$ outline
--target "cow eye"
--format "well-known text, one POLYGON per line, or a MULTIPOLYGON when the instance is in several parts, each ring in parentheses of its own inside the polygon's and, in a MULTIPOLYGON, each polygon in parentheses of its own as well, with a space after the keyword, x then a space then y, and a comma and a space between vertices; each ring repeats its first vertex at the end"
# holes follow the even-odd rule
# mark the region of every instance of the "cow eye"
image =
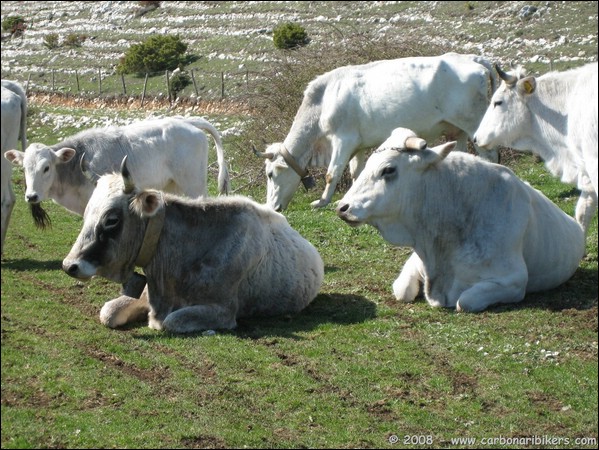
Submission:
POLYGON ((120 220, 119 216, 115 214, 110 214, 105 217, 103 225, 104 229, 108 230, 114 228, 119 224, 120 220))
POLYGON ((495 107, 499 106, 503 104, 503 101, 495 101, 494 103, 494 107, 495 107))
POLYGON ((43 173, 47 173, 49 170, 49 166, 46 166, 45 168, 44 166, 43 173))
POLYGON ((382 169, 381 174, 382 177, 388 177, 394 175, 396 172, 396 168, 392 166, 389 166, 382 169))

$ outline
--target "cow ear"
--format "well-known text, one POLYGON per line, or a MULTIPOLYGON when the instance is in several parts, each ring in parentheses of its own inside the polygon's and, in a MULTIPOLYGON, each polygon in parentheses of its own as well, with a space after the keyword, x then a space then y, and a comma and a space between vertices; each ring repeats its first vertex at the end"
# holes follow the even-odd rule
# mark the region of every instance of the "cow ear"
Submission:
POLYGON ((56 151, 55 153, 58 158, 58 162, 61 163, 66 163, 70 161, 76 154, 76 150, 72 148, 66 148, 66 147, 56 151))
POLYGON ((9 150, 4 153, 5 158, 10 162, 15 165, 20 166, 22 167, 25 154, 26 153, 16 150, 9 150))
POLYGON ((162 206, 164 202, 161 194, 159 191, 149 190, 147 191, 142 191, 140 194, 136 195, 132 202, 132 207, 136 213, 143 217, 153 217, 162 206))
POLYGON ((517 85, 516 85, 519 93, 523 95, 526 95, 531 94, 535 91, 536 87, 536 80, 534 77, 530 76, 522 79, 518 81, 517 85))

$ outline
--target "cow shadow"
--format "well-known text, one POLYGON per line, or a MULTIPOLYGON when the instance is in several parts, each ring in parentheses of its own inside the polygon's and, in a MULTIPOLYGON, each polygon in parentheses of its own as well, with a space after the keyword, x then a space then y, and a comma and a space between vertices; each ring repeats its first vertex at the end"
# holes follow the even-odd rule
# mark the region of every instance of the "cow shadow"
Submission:
POLYGON ((40 270, 46 270, 51 271, 58 270, 62 270, 62 260, 50 260, 44 261, 28 259, 6 259, 2 258, 2 267, 13 270, 19 272, 24 272, 40 270))
MULTIPOLYGON (((350 294, 319 294, 305 309, 295 315, 271 316, 260 316, 238 319, 236 328, 231 330, 217 330, 217 334, 227 334, 243 339, 254 340, 269 337, 278 337, 299 340, 303 339, 301 333, 310 331, 324 324, 330 324, 347 325, 361 323, 375 318, 377 307, 375 303, 361 296, 350 294)), ((183 339, 201 337, 205 331, 200 331, 195 333, 179 334, 172 335, 183 339)), ((118 329, 124 330, 131 330, 140 326, 148 325, 146 321, 137 323, 130 323, 118 329)), ((137 338, 146 340, 159 339, 161 335, 141 335, 137 338)))

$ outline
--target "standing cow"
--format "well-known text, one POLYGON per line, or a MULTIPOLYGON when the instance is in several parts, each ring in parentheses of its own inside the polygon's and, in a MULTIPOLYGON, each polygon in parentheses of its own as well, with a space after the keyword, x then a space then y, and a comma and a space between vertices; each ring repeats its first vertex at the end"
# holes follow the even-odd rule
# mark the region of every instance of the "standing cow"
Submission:
POLYGON ((584 233, 578 223, 538 191, 521 181, 510 169, 461 152, 451 153, 454 141, 431 149, 411 131, 400 128, 396 130, 369 159, 364 171, 340 202, 337 210, 338 216, 352 226, 371 224, 390 244, 413 247, 414 252, 405 264, 393 287, 396 298, 403 301, 413 301, 419 293, 420 284, 424 282, 424 295, 431 306, 455 307, 461 311, 481 311, 493 304, 520 302, 527 293, 554 288, 569 279, 577 269, 585 249, 584 233))
MULTIPOLYGON (((323 207, 329 203, 345 168, 349 162, 352 179, 356 178, 364 167, 366 150, 383 142, 395 127, 400 126, 410 128, 426 139, 435 140, 442 136, 458 140, 460 150, 467 150, 468 137, 472 137, 487 107, 489 98, 496 87, 495 73, 490 63, 478 56, 449 53, 434 57, 417 57, 378 61, 362 65, 341 67, 319 76, 309 84, 288 135, 283 142, 270 145, 263 154, 253 149, 257 155, 266 158, 267 192, 267 203, 278 212, 287 207, 301 180, 308 188, 310 181, 307 167, 328 165, 325 190, 320 199, 311 204, 315 207, 323 207)), ((498 160, 497 151, 486 153, 487 159, 498 160)))
POLYGON ((36 143, 30 145, 25 152, 13 151, 6 152, 7 159, 13 163, 24 167, 26 184, 25 199, 31 204, 37 204, 49 198, 73 212, 82 216, 98 177, 117 170, 124 156, 128 156, 131 171, 141 188, 154 188, 194 197, 207 194, 208 141, 203 131, 208 131, 215 141, 219 166, 218 184, 220 193, 228 193, 229 178, 220 135, 213 125, 204 119, 197 117, 186 118, 172 117, 139 122, 121 127, 97 128, 83 131, 53 146, 36 143))
POLYGON ((566 183, 576 183, 581 192, 575 215, 586 234, 597 207, 598 183, 597 175, 598 167, 598 64, 595 62, 576 69, 560 72, 551 72, 539 77, 525 76, 520 69, 515 73, 505 73, 496 65, 497 72, 504 81, 495 93, 475 135, 475 140, 481 147, 492 147, 502 145, 523 151, 533 151, 543 159, 549 171, 566 183))
POLYGON ((120 283, 129 278, 135 266, 143 267, 147 280, 147 287, 140 299, 122 296, 106 303, 100 313, 102 323, 113 328, 147 316, 151 328, 178 333, 185 333, 208 329, 230 329, 235 327, 237 318, 255 315, 278 315, 298 312, 308 305, 318 293, 324 276, 324 265, 317 250, 288 224, 284 216, 241 196, 213 198, 186 199, 152 190, 136 189, 123 161, 122 175, 114 174, 101 177, 85 212, 83 227, 73 247, 63 263, 63 268, 70 276, 84 280, 98 275, 120 283))
POLYGON ((11 178, 12 174, 12 167, 4 155, 7 150, 16 148, 20 136, 22 149, 27 148, 26 130, 27 114, 27 101, 25 92, 22 86, 16 82, 7 80, 1 80, 1 143, 0 147, 1 171, 1 250, 3 254, 3 247, 11 215, 16 199, 12 186, 11 178))

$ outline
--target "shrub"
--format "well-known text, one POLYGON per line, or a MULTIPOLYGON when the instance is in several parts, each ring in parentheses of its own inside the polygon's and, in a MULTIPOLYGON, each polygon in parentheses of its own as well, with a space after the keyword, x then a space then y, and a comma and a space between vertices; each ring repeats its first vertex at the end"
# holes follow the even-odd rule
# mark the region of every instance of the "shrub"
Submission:
POLYGON ((50 33, 50 34, 45 35, 43 44, 46 48, 51 49, 55 49, 59 47, 59 37, 57 33, 50 33))
POLYGON ((64 45, 68 47, 81 47, 83 43, 87 38, 88 36, 81 34, 72 33, 67 36, 64 41, 64 45))
POLYGON ((12 35, 16 36, 20 36, 24 32, 26 27, 26 23, 25 19, 21 16, 9 16, 2 21, 2 31, 9 31, 12 35))
POLYGON ((290 49, 300 47, 309 43, 309 39, 305 30, 302 26, 292 23, 286 23, 279 26, 273 30, 273 41, 276 48, 283 49, 290 49))
POLYGON ((192 81, 190 76, 183 72, 179 71, 171 76, 169 80, 170 93, 173 98, 176 98, 179 92, 180 92, 186 87, 191 84, 192 81))
POLYGON ((188 45, 182 42, 178 36, 152 36, 144 42, 140 44, 135 44, 131 46, 119 63, 117 67, 117 72, 121 74, 135 74, 140 75, 179 68, 182 68, 187 61, 184 55, 187 50, 188 45))

